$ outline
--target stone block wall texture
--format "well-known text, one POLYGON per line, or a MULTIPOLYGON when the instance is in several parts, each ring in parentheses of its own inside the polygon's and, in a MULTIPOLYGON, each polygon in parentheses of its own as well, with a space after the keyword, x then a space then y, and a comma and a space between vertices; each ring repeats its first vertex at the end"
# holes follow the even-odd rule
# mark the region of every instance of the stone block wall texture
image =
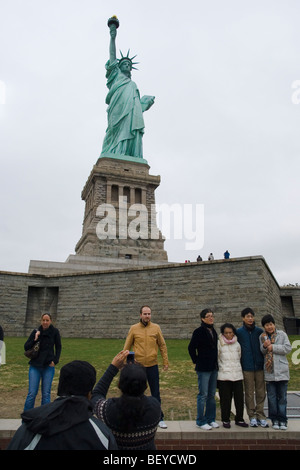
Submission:
POLYGON ((281 296, 285 329, 291 334, 300 335, 300 286, 285 286, 281 288, 281 296))
POLYGON ((215 323, 217 331, 223 322, 230 321, 236 326, 241 325, 241 310, 250 305, 256 313, 256 322, 260 326, 260 320, 264 314, 270 313, 274 315, 278 327, 283 328, 280 288, 262 256, 208 262, 167 265, 153 268, 137 268, 101 273, 90 273, 50 276, 0 272, 0 322, 7 336, 26 336, 38 325, 41 312, 49 311, 53 314, 54 323, 64 337, 125 338, 130 326, 139 320, 139 308, 146 303, 152 308, 152 321, 160 325, 165 338, 190 338, 193 330, 200 325, 199 313, 203 308, 210 307, 215 313, 215 323))
POLYGON ((181 450, 193 452, 198 451, 227 450, 235 451, 248 450, 265 450, 274 451, 278 450, 293 451, 300 451, 300 439, 285 439, 284 437, 281 439, 252 439, 250 435, 248 439, 222 439, 218 440, 214 439, 187 439, 183 440, 179 439, 178 440, 156 439, 155 443, 158 451, 161 450, 176 451, 181 450))
MULTIPOLYGON (((278 450, 293 451, 300 451, 300 440, 297 436, 293 438, 283 436, 274 438, 274 436, 267 438, 268 439, 259 437, 253 438, 251 435, 251 430, 246 438, 230 438, 210 439, 206 437, 204 438, 200 436, 196 438, 184 439, 172 439, 156 437, 155 442, 157 451, 168 451, 176 454, 176 451, 188 451, 192 454, 198 451, 225 450, 240 450, 270 450, 274 451, 278 450)), ((0 432, 0 450, 5 450, 14 434, 14 431, 10 431, 6 432, 0 432)), ((176 462, 175 457, 173 457, 173 462, 176 462)))
POLYGON ((287 300, 284 303, 284 314, 288 317, 293 317, 298 316, 299 318, 300 306, 300 288, 298 287, 294 287, 284 286, 286 287, 281 287, 281 295, 283 300, 287 300))
MULTIPOLYGON (((151 205, 155 206, 155 191, 160 183, 160 176, 149 175, 149 166, 143 163, 131 162, 123 160, 107 158, 99 158, 93 168, 82 192, 82 199, 86 202, 82 235, 75 249, 78 256, 99 256, 111 258, 123 258, 128 255, 133 259, 167 261, 167 253, 164 249, 164 239, 157 226, 156 216, 152 218, 151 205), (107 221, 107 213, 100 215, 98 211, 100 204, 108 203, 114 210, 110 223, 116 231, 115 238, 109 238, 100 239, 97 234, 98 223, 103 219, 107 221), (139 210, 132 205, 136 203, 143 205, 143 216, 144 224, 142 238, 135 239, 127 235, 130 225, 138 216, 139 210), (123 199, 126 195, 126 202, 120 203, 119 197, 123 199), (127 215, 131 206, 132 216, 127 215), (146 237, 144 231, 148 232, 146 237)), ((137 232, 141 231, 141 227, 138 228, 137 232)))

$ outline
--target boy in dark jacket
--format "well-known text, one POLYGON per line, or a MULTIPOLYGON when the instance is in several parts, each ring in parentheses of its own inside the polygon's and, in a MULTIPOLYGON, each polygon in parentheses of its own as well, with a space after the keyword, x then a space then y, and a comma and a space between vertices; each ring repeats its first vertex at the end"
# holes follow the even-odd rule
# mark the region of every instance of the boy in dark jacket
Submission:
POLYGON ((241 361, 244 379, 245 399, 246 410, 250 420, 250 426, 255 427, 259 425, 263 427, 268 427, 264 410, 264 403, 266 395, 266 390, 264 378, 264 359, 260 349, 260 336, 263 330, 255 325, 254 317, 255 313, 251 308, 247 307, 241 313, 243 320, 243 326, 237 330, 237 337, 241 347, 241 361))
POLYGON ((215 421, 216 415, 216 407, 215 396, 217 381, 217 358, 218 354, 217 345, 217 334, 213 326, 214 320, 213 310, 205 309, 200 312, 201 326, 194 331, 188 347, 189 354, 194 364, 198 377, 198 386, 199 392, 197 398, 197 413, 196 426, 204 430, 209 430, 220 427, 215 421))
POLYGON ((115 438, 105 424, 93 416, 91 401, 91 392, 96 381, 96 372, 93 366, 85 361, 74 361, 62 367, 58 387, 58 397, 54 402, 26 411, 21 415, 23 423, 12 438, 7 450, 113 450, 117 449, 115 438))

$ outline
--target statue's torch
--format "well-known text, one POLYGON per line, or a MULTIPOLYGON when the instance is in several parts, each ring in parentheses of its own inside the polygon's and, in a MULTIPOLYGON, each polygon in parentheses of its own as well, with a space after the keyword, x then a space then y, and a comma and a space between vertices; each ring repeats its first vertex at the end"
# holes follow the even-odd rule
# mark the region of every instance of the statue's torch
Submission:
POLYGON ((118 16, 112 16, 112 17, 108 19, 108 23, 107 23, 109 28, 111 29, 111 25, 112 26, 114 25, 116 29, 119 27, 119 21, 117 17, 118 16))

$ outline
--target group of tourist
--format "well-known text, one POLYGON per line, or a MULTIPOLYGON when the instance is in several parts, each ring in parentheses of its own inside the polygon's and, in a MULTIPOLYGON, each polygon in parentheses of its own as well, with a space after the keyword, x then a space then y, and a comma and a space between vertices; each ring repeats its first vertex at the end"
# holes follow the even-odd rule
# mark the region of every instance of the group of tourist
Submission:
MULTIPOLYGON (((228 260, 230 258, 230 254, 228 250, 227 249, 224 253, 224 259, 228 260)), ((208 261, 214 261, 215 258, 214 257, 213 253, 211 252, 208 257, 208 261)), ((198 255, 197 259, 196 260, 197 262, 201 262, 203 261, 203 257, 202 259, 201 255, 198 255)), ((184 261, 186 262, 186 263, 191 261, 188 260, 184 261)))
POLYGON ((230 428, 231 403, 233 398, 235 406, 235 424, 244 427, 249 427, 244 418, 244 395, 246 408, 251 427, 261 426, 265 428, 269 426, 264 412, 264 405, 267 389, 268 409, 273 429, 287 430, 287 389, 289 378, 289 364, 286 356, 292 349, 286 332, 276 329, 275 321, 272 315, 265 315, 261 321, 264 330, 254 324, 254 311, 250 308, 245 308, 241 313, 243 320, 243 325, 237 329, 230 323, 222 324, 219 339, 214 327, 214 315, 211 309, 205 309, 200 312, 201 326, 194 331, 188 347, 189 353, 194 364, 198 377, 197 416, 196 425, 205 431, 220 427, 216 421, 216 404, 215 397, 217 386, 219 391, 221 412, 221 418, 224 428, 230 428))
MULTIPOLYGON (((122 351, 116 355, 96 386, 96 372, 93 366, 85 361, 75 360, 61 367, 58 388, 58 398, 51 403, 50 395, 55 366, 59 360, 61 352, 61 339, 58 329, 53 326, 50 314, 42 314, 40 327, 32 332, 24 346, 26 352, 39 343, 39 354, 29 361, 29 389, 22 415, 22 424, 9 444, 8 449, 124 449, 155 449, 154 437, 158 426, 167 428, 161 406, 157 355, 160 348, 164 370, 168 369, 167 347, 159 326, 151 321, 151 308, 145 304, 140 310, 140 321, 130 328, 122 351), (106 398, 111 382, 120 370, 119 385, 122 395, 117 398, 106 398), (42 384, 42 406, 34 408, 40 380, 42 384), (148 383, 152 396, 144 395, 148 383)), ((248 427, 244 419, 244 399, 251 426, 269 427, 263 410, 267 386, 269 414, 274 429, 287 429, 286 403, 289 368, 286 356, 292 349, 286 333, 276 329, 274 318, 268 314, 261 319, 264 330, 255 325, 253 309, 247 308, 242 311, 243 326, 237 329, 229 322, 222 325, 219 337, 214 327, 214 315, 211 309, 205 309, 200 312, 201 324, 193 333, 188 349, 198 377, 197 414, 196 425, 205 431, 220 427, 216 420, 216 402, 215 397, 217 386, 219 390, 222 423, 225 428, 230 428, 231 403, 233 397, 235 406, 235 422, 237 426, 248 427)))

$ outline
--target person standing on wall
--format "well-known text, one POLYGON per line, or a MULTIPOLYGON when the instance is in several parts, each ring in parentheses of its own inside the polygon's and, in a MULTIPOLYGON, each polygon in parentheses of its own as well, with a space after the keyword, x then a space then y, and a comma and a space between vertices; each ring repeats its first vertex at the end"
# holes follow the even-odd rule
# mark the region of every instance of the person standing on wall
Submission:
POLYGON ((61 339, 59 330, 52 325, 52 319, 50 313, 45 313, 41 315, 41 324, 38 329, 34 329, 30 335, 24 346, 25 351, 31 349, 39 340, 40 344, 39 353, 37 357, 29 361, 29 388, 24 407, 24 411, 25 411, 34 407, 36 396, 38 392, 40 380, 42 396, 41 405, 51 402, 51 388, 55 370, 55 366, 59 361, 61 350, 61 339))
MULTIPOLYGON (((140 310, 140 321, 131 327, 128 333, 123 350, 135 351, 135 360, 144 366, 146 370, 147 378, 152 396, 156 398, 161 403, 159 383, 158 354, 158 349, 159 347, 163 362, 163 370, 167 372, 169 365, 168 360, 167 347, 159 325, 151 322, 151 308, 145 304, 140 310)), ((168 428, 164 420, 164 415, 161 411, 161 419, 158 426, 162 428, 168 428)))
POLYGON ((251 427, 256 427, 259 425, 265 428, 269 427, 264 411, 264 403, 266 395, 266 389, 264 377, 264 358, 260 349, 260 336, 263 330, 255 325, 254 317, 255 313, 251 308, 247 307, 241 313, 243 320, 243 326, 237 329, 237 337, 241 347, 241 361, 244 379, 245 402, 247 413, 249 417, 251 427))
POLYGON ((216 417, 216 405, 215 396, 217 383, 218 365, 217 367, 218 351, 217 345, 218 337, 213 325, 214 323, 214 315, 211 309, 208 308, 201 311, 200 316, 201 322, 201 326, 194 331, 188 347, 189 354, 194 364, 198 377, 198 387, 199 391, 197 397, 197 413, 196 426, 204 430, 209 430, 220 427, 215 421, 216 417))

